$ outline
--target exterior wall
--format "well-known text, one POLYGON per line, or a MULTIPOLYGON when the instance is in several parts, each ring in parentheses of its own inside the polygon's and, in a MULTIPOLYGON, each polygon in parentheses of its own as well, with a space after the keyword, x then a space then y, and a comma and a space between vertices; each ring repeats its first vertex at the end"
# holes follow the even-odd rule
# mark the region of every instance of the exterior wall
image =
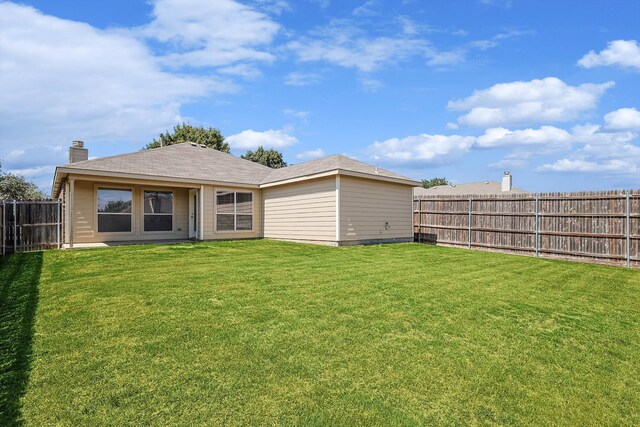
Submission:
MULTIPOLYGON (((71 213, 68 217, 69 223, 65 223, 65 243, 70 243, 66 231, 69 230, 73 235, 73 243, 98 243, 102 242, 189 239, 189 189, 200 190, 200 186, 170 182, 127 180, 92 176, 87 180, 80 176, 73 176, 73 193, 65 191, 61 196, 69 206, 71 213), (97 187, 132 189, 133 193, 133 214, 132 233, 98 233, 97 228, 97 187), (144 190, 171 190, 174 194, 173 223, 173 232, 144 232, 143 201, 144 190)), ((260 190, 230 187, 216 187, 204 184, 204 211, 203 222, 197 225, 203 224, 204 240, 229 239, 258 238, 262 236, 262 203, 260 190), (228 231, 216 232, 215 190, 253 192, 253 231, 228 231)))
POLYGON ((172 187, 170 183, 154 183, 150 185, 90 181, 75 179, 73 186, 73 193, 71 197, 71 214, 70 218, 73 237, 73 243, 91 243, 115 241, 188 239, 188 189, 172 187), (132 206, 132 232, 122 233, 100 233, 97 229, 97 193, 98 187, 130 189, 133 191, 132 206), (143 190, 165 190, 174 192, 173 221, 173 232, 143 232, 143 190))
POLYGON ((373 243, 389 241, 413 241, 412 207, 413 195, 411 186, 391 183, 382 181, 341 176, 340 181, 340 244, 367 243, 373 243), (389 222, 389 229, 384 225, 389 222))
MULTIPOLYGON (((314 243, 347 245, 351 244, 402 241, 412 241, 412 187, 405 185, 341 175, 320 178, 261 189, 203 185, 203 209, 202 223, 204 240, 270 238, 314 243), (216 231, 216 190, 252 192, 253 196, 253 229, 249 231, 216 231), (384 227, 388 221, 390 228, 384 227), (337 233, 337 223, 340 227, 337 233)), ((92 176, 70 175, 62 196, 68 209, 65 213, 65 243, 69 243, 70 232, 73 236, 73 243, 97 243, 102 242, 189 239, 189 189, 201 189, 198 185, 174 182, 133 180, 92 176), (97 233, 97 187, 132 189, 133 193, 133 216, 132 233, 97 233), (143 190, 170 190, 174 192, 173 232, 143 232, 143 190)))
POLYGON ((336 177, 328 177, 273 187, 263 188, 264 231, 263 236, 267 238, 291 240, 323 242, 336 242, 336 177))
POLYGON ((232 187, 212 186, 204 185, 204 240, 211 240, 248 239, 253 239, 262 237, 262 209, 261 190, 232 187), (250 192, 253 193, 253 230, 249 231, 217 231, 216 216, 216 199, 215 195, 218 190, 250 192))

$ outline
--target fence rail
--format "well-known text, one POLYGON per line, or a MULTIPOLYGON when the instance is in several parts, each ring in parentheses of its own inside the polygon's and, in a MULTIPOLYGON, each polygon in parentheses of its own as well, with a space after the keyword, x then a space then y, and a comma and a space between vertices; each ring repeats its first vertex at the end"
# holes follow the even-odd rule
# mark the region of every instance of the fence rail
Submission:
POLYGON ((466 247, 472 249, 494 250, 542 257, 565 258, 635 267, 640 267, 640 190, 624 191, 526 194, 516 195, 419 196, 414 199, 414 239, 419 242, 466 247))
POLYGON ((0 216, 1 242, 1 256, 10 253, 32 251, 54 248, 60 248, 61 242, 61 202, 57 200, 30 200, 26 201, 2 201, 0 216))

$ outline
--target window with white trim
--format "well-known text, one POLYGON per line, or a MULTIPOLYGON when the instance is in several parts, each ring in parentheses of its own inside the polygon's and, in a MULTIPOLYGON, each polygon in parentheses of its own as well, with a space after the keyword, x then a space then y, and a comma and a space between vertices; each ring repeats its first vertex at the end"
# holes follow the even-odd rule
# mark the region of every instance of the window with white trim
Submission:
POLYGON ((144 205, 143 213, 144 217, 144 232, 171 232, 173 229, 173 192, 169 191, 149 191, 145 190, 143 199, 144 205))
POLYGON ((132 190, 128 189, 106 188, 98 188, 97 193, 97 206, 98 232, 132 232, 132 190))
POLYGON ((253 220, 253 194, 249 192, 242 192, 217 190, 216 195, 216 231, 251 231, 253 220))

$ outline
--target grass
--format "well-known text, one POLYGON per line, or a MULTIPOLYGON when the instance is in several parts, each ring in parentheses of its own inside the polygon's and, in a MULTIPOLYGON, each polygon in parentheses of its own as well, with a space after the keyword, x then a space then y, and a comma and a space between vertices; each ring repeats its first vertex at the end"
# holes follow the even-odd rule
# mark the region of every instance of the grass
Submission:
POLYGON ((0 262, 0 425, 199 425, 203 424, 264 425, 640 425, 640 271, 414 244, 337 248, 268 241, 246 241, 143 246, 20 254, 0 262))

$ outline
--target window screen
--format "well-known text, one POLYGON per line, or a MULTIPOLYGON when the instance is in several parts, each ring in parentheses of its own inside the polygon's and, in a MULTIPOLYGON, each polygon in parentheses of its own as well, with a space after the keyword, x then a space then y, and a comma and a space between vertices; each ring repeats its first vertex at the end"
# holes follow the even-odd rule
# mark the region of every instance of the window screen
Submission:
POLYGON ((216 192, 216 231, 252 231, 253 213, 252 193, 245 192, 225 191, 220 190, 216 192))
POLYGON ((163 231, 173 231, 173 192, 167 191, 144 191, 144 232, 163 231))
POLYGON ((97 206, 98 222, 98 232, 132 232, 132 190, 122 189, 98 188, 98 202, 97 206))

